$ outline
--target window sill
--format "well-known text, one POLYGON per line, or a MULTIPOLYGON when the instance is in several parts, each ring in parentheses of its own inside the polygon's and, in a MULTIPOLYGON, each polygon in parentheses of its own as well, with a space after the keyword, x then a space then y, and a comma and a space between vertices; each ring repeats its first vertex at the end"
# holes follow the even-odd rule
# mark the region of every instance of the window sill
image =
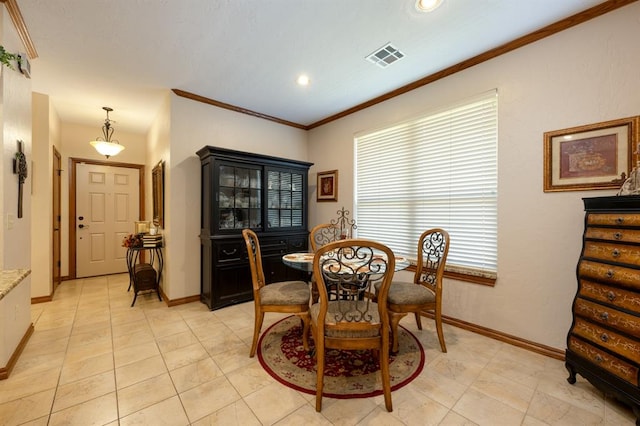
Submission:
MULTIPOLYGON (((445 271, 444 276, 446 278, 478 284, 492 287, 495 286, 497 279, 462 273, 462 272, 445 271)), ((416 272, 416 265, 410 265, 405 271, 416 272)))

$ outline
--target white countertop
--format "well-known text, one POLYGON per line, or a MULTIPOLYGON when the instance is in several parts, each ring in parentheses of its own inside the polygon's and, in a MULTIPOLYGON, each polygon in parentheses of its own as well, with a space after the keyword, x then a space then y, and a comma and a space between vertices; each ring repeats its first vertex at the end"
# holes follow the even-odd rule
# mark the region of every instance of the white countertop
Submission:
POLYGON ((2 299, 26 277, 31 273, 31 269, 16 269, 12 270, 2 270, 0 274, 0 300, 2 299))

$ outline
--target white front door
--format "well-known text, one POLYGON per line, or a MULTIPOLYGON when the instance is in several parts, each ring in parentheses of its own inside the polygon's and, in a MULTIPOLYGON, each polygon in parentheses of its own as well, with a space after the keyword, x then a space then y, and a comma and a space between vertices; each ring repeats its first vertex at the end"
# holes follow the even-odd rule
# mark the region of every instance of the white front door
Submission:
POLYGON ((77 278, 92 276, 126 272, 126 250, 122 245, 123 239, 129 234, 134 232, 135 221, 139 220, 139 169, 79 163, 76 166, 76 239, 76 274, 77 278))

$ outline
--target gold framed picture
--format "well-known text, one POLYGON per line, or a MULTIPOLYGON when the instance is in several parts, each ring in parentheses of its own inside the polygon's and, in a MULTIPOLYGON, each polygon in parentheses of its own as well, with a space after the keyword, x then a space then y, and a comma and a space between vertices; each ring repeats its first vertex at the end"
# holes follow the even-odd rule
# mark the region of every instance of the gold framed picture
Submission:
POLYGON ((548 132, 544 133, 544 192, 572 191, 600 189, 618 189, 629 174, 633 167, 638 141, 638 118, 637 116, 548 132))
POLYGON ((338 183, 338 170, 332 170, 330 171, 318 172, 317 177, 317 201, 321 202, 324 201, 337 201, 338 183))

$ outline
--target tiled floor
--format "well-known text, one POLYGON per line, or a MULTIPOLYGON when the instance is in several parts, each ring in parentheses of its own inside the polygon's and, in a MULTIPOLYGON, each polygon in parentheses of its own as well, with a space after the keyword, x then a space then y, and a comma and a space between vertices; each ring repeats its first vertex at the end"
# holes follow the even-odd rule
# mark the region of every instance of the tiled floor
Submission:
MULTIPOLYGON (((450 326, 445 326, 448 354, 441 353, 430 321, 424 321, 425 330, 417 331, 412 318, 406 318, 401 322, 420 339, 425 349, 426 365, 421 375, 408 385, 392 393, 394 412, 386 412, 382 398, 340 400, 324 398, 322 414, 314 411, 314 397, 283 386, 263 371, 257 359, 248 357, 253 321, 253 306, 248 303, 211 312, 200 302, 169 308, 153 294, 139 296, 135 307, 130 308, 131 294, 126 292, 128 281, 126 274, 65 282, 58 288, 53 302, 31 306, 35 331, 9 379, 0 382, 0 425, 213 425, 472 425, 633 425, 635 420, 630 409, 606 398, 581 377, 573 387, 566 382, 567 372, 561 362, 450 326)), ((265 328, 282 316, 267 313, 265 328)))

